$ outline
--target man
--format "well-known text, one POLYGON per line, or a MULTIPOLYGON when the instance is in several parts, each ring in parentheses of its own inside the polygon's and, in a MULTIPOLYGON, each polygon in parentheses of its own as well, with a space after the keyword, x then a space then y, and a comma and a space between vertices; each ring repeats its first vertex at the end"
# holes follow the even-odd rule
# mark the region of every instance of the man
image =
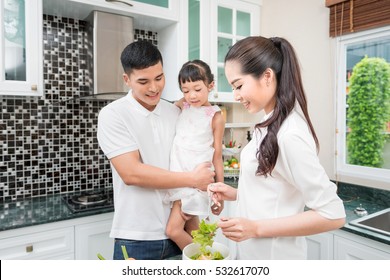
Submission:
POLYGON ((110 236, 115 238, 114 253, 114 259, 123 259, 121 246, 125 244, 129 257, 137 259, 166 259, 181 253, 178 247, 165 235, 165 229, 170 211, 170 205, 163 203, 164 189, 190 186, 205 190, 214 180, 215 173, 210 169, 211 163, 200 164, 193 172, 169 172, 169 158, 175 132, 176 121, 180 111, 175 105, 160 99, 165 83, 162 57, 160 51, 152 44, 146 41, 138 41, 130 44, 124 49, 121 55, 121 60, 124 70, 123 79, 130 90, 126 96, 111 103, 100 111, 98 121, 98 138, 99 144, 106 156, 110 160, 113 180, 115 210, 112 228, 110 236))

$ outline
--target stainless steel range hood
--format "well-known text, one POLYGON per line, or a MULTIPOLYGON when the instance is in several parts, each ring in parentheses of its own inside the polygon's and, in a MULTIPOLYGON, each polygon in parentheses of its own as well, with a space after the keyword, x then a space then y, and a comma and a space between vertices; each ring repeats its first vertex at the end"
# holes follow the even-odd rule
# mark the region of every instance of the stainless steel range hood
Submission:
POLYGON ((124 83, 122 75, 123 73, 123 68, 120 61, 120 55, 125 47, 134 40, 133 22, 133 18, 121 15, 98 11, 94 11, 88 16, 87 21, 90 25, 90 29, 88 35, 93 43, 93 97, 97 99, 114 100, 127 94, 128 90, 124 83))

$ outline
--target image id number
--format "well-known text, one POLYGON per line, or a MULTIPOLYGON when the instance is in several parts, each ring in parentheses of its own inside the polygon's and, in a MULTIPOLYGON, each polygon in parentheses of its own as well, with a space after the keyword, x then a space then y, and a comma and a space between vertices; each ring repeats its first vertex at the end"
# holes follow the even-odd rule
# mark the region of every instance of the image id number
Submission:
POLYGON ((216 275, 264 275, 268 275, 269 273, 269 267, 255 267, 247 266, 245 267, 216 267, 215 269, 216 275))

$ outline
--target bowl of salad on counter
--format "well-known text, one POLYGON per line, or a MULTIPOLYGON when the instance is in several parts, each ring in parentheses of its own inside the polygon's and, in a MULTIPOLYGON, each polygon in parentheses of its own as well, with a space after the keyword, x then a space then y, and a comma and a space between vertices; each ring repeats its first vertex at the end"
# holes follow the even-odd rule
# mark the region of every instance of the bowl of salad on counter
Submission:
POLYGON ((218 228, 216 223, 207 224, 205 220, 202 220, 199 225, 199 229, 191 232, 193 239, 193 243, 189 244, 183 249, 182 258, 184 260, 226 260, 231 259, 229 249, 226 245, 218 242, 214 242, 214 237, 218 228))

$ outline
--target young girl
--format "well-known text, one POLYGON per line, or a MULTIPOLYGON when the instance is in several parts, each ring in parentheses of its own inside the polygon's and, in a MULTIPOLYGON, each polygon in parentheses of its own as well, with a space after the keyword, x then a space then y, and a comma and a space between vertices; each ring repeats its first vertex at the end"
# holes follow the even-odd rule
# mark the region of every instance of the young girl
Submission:
POLYGON ((305 236, 336 229, 344 225, 345 213, 343 203, 336 193, 336 185, 330 181, 319 161, 317 154, 319 143, 309 116, 298 61, 293 48, 287 40, 280 38, 248 37, 236 43, 228 52, 225 59, 225 73, 228 81, 233 87, 235 99, 241 103, 250 113, 256 113, 264 109, 266 116, 256 125, 252 140, 241 150, 241 171, 238 189, 219 183, 212 184, 209 188, 217 199, 238 200, 237 218, 222 218, 218 224, 227 238, 237 242, 237 259, 306 259, 305 236), (305 206, 310 210, 304 211, 305 206))
MULTIPOLYGON (((180 70, 178 78, 179 86, 185 98, 175 103, 182 111, 177 122, 176 129, 176 135, 174 139, 171 155, 170 171, 190 171, 194 169, 197 164, 204 162, 212 162, 214 167, 216 176, 215 178, 216 182, 223 182, 222 138, 224 133, 225 123, 218 106, 213 106, 209 103, 208 98, 209 92, 214 88, 214 78, 208 65, 204 62, 200 60, 194 60, 184 64, 180 70)), ((168 200, 173 202, 171 212, 167 226, 166 232, 169 238, 173 240, 181 249, 192 242, 192 238, 190 234, 192 230, 198 229, 198 215, 207 215, 209 211, 208 193, 188 186, 189 188, 175 189, 168 191, 168 200)), ((216 204, 211 210, 213 214, 219 214, 222 209, 222 205, 216 204)))

